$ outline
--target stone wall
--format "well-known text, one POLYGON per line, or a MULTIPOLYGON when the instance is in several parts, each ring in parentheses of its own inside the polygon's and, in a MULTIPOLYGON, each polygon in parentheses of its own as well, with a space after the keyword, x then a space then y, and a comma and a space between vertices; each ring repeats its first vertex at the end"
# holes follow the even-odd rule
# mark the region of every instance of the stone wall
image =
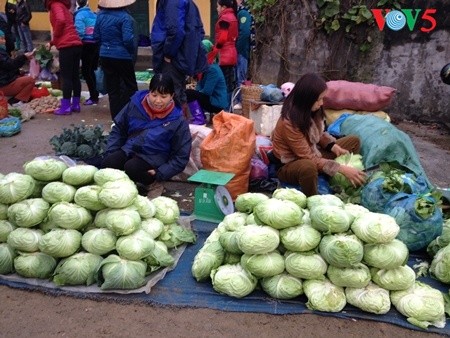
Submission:
POLYGON ((320 73, 330 80, 339 79, 369 83, 394 87, 398 90, 394 101, 386 110, 392 117, 415 121, 440 121, 450 124, 450 86, 441 82, 440 73, 443 66, 450 62, 450 1, 410 1, 402 8, 436 8, 437 27, 430 33, 420 33, 420 18, 412 32, 406 27, 399 31, 393 31, 386 28, 381 32, 376 25, 360 27, 349 34, 342 31, 329 35, 322 30, 317 29, 315 24, 318 14, 315 0, 303 0, 297 1, 279 0, 264 23, 257 26, 257 48, 251 63, 251 79, 255 83, 280 85, 287 81, 295 82, 302 73, 314 71, 320 73), (370 50, 364 53, 359 50, 362 41, 369 36, 372 40, 370 50))

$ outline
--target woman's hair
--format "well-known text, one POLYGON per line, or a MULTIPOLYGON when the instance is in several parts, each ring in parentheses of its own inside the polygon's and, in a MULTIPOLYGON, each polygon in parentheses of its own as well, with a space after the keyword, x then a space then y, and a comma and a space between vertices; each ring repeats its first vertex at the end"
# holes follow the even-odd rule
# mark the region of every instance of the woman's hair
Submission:
POLYGON ((217 3, 221 6, 227 7, 228 8, 232 8, 236 14, 237 12, 237 1, 235 0, 218 0, 217 3))
POLYGON ((85 7, 87 4, 88 0, 78 0, 76 1, 79 8, 85 7))
POLYGON ((327 88, 326 82, 320 75, 313 73, 307 73, 298 80, 291 92, 284 101, 281 113, 282 118, 290 120, 292 124, 298 128, 303 134, 307 135, 310 127, 312 123, 311 119, 317 114, 323 115, 324 113, 322 108, 315 112, 311 110, 314 104, 318 99, 321 93, 323 93, 327 88))
POLYGON ((154 74, 150 82, 149 87, 149 91, 152 92, 156 91, 160 93, 161 94, 171 94, 171 95, 175 93, 174 84, 174 83, 170 75, 165 73, 156 73, 158 74, 154 74))

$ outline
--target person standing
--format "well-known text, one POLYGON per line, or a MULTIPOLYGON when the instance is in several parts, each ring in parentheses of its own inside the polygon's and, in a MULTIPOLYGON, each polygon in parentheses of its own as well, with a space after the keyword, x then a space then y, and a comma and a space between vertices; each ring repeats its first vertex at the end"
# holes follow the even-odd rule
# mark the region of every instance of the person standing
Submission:
POLYGON ((25 52, 30 52, 33 50, 33 46, 32 37, 30 29, 30 22, 32 18, 32 14, 29 5, 26 0, 17 0, 17 18, 16 16, 17 23, 17 28, 20 40, 20 51, 25 52))
POLYGON ((186 77, 190 76, 193 77, 203 72, 207 69, 207 63, 206 54, 202 46, 202 41, 204 38, 205 34, 199 11, 193 0, 158 0, 156 4, 156 12, 151 31, 151 43, 153 55, 152 59, 153 67, 156 72, 169 73, 173 80, 175 85, 175 102, 182 107, 185 115, 187 117, 186 77))
POLYGON ((15 47, 14 38, 9 25, 8 23, 8 19, 5 13, 4 12, 0 12, 0 29, 5 35, 6 44, 5 42, 6 53, 7 52, 9 56, 11 56, 11 52, 15 50, 15 47))
POLYGON ((73 16, 70 10, 70 0, 45 0, 45 6, 49 14, 52 31, 52 40, 46 45, 49 50, 53 45, 58 49, 59 53, 60 69, 60 75, 62 79, 62 87, 63 97, 61 101, 60 109, 55 110, 54 115, 68 115, 74 112, 80 112, 81 80, 80 82, 79 71, 82 48, 82 43, 75 28, 73 16))
POLYGON ((17 46, 19 38, 19 35, 17 25, 17 0, 7 0, 5 4, 5 11, 7 18, 9 26, 9 29, 12 34, 14 43, 14 50, 18 50, 21 46, 17 46))
POLYGON ((94 38, 94 29, 97 15, 90 9, 87 0, 77 0, 77 9, 74 14, 75 20, 75 26, 78 34, 83 44, 81 58, 81 65, 82 74, 86 82, 90 94, 89 99, 85 101, 84 105, 95 105, 98 103, 99 93, 96 88, 96 82, 95 71, 98 67, 99 51, 99 47, 97 42, 94 38))
POLYGON ((236 85, 236 66, 238 57, 237 55, 236 42, 238 35, 238 23, 236 15, 237 5, 236 0, 217 0, 217 11, 219 16, 215 26, 215 41, 213 49, 208 55, 208 62, 211 64, 218 54, 219 60, 219 65, 224 75, 227 84, 228 102, 231 102, 231 97, 236 85))
POLYGON ((134 20, 129 13, 127 7, 137 0, 125 0, 121 1, 107 0, 100 0, 98 4, 100 11, 98 12, 94 30, 94 39, 98 41, 100 48, 99 56, 102 69, 104 73, 104 82, 108 96, 111 115, 113 119, 130 100, 133 95, 138 89, 135 73, 134 65, 135 49, 135 41, 134 20))

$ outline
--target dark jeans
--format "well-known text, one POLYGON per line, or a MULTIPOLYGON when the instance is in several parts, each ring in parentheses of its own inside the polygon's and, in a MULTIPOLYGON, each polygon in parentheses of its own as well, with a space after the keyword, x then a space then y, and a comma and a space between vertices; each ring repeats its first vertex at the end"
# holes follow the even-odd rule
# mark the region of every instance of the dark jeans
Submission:
POLYGON ((175 91, 174 100, 177 105, 181 107, 188 102, 186 96, 186 91, 185 93, 186 85, 186 75, 181 72, 175 68, 172 64, 164 61, 162 68, 162 73, 166 73, 170 75, 174 83, 175 91))
POLYGON ((85 79, 89 92, 91 100, 98 101, 99 94, 96 88, 96 78, 94 73, 98 66, 99 54, 99 48, 98 44, 92 43, 85 43, 83 45, 81 59, 82 67, 81 67, 83 78, 85 79))
POLYGON ((224 109, 215 106, 210 103, 210 100, 208 95, 192 89, 186 89, 186 95, 188 104, 189 103, 194 101, 197 100, 204 111, 212 113, 218 113, 222 111, 224 109))
POLYGON ((116 59, 104 57, 101 57, 100 60, 102 68, 104 72, 104 81, 108 95, 111 115, 113 119, 130 100, 131 96, 138 90, 133 62, 132 60, 116 59))
POLYGON ((71 97, 80 97, 81 93, 81 83, 79 73, 80 62, 82 50, 82 46, 77 46, 73 47, 61 48, 59 51, 60 74, 62 81, 63 98, 71 100, 71 97))
POLYGON ((155 177, 148 174, 148 170, 155 169, 145 161, 136 156, 128 157, 123 150, 118 150, 114 152, 105 156, 103 159, 101 167, 104 168, 112 168, 122 170, 128 175, 130 179, 134 181, 138 187, 139 193, 142 195, 146 195, 148 190, 148 186, 155 181, 155 177))

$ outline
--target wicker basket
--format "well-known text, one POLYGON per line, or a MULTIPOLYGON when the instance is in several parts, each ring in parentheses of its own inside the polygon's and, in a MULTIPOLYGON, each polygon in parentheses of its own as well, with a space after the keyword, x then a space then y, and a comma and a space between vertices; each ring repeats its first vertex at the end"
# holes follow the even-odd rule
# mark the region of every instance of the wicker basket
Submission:
POLYGON ((251 85, 241 85, 241 89, 242 111, 242 115, 245 117, 249 118, 250 108, 251 103, 249 102, 252 100, 260 100, 261 94, 263 92, 262 88, 258 85, 257 84, 253 84, 251 85))

